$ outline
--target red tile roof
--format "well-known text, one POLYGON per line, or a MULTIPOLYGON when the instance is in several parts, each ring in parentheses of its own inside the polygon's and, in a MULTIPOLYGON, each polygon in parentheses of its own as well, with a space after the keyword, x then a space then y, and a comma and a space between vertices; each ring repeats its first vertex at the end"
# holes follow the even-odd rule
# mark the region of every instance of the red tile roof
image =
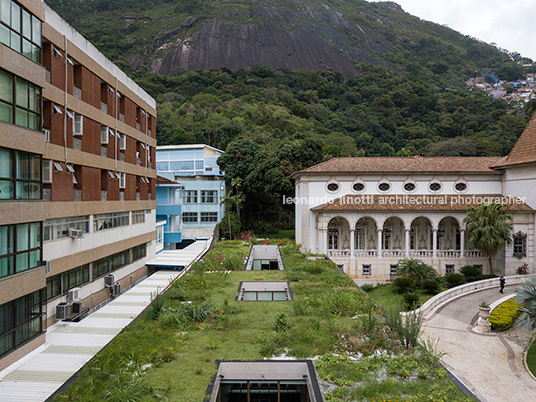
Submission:
POLYGON ((161 176, 157 175, 156 182, 157 185, 180 185, 180 183, 173 181, 161 176))
POLYGON ((427 157, 415 156, 413 157, 344 157, 334 158, 324 162, 294 173, 293 178, 302 174, 339 173, 466 173, 491 174, 498 173, 489 167, 500 159, 497 157, 427 157))
POLYGON ((312 208, 313 211, 326 212, 374 211, 402 211, 406 212, 417 211, 422 211, 435 212, 440 211, 461 212, 466 211, 469 206, 477 207, 484 202, 507 203, 505 210, 509 212, 530 212, 534 211, 520 199, 506 197, 499 194, 490 194, 488 195, 346 195, 325 204, 312 208))
POLYGON ((494 168, 499 168, 514 165, 532 163, 536 163, 536 112, 531 119, 510 153, 504 160, 498 161, 491 166, 494 168))

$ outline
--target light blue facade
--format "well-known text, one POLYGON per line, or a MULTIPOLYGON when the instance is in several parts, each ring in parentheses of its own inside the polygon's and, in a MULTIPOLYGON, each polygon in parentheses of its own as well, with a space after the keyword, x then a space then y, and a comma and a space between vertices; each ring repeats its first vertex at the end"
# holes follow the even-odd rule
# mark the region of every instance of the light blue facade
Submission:
POLYGON ((181 198, 181 191, 182 187, 178 184, 165 184, 156 186, 156 199, 157 203, 156 214, 156 221, 165 221, 164 230, 164 243, 165 247, 169 247, 170 244, 182 242, 181 213, 182 213, 181 198))
MULTIPOLYGON (((201 238, 207 238, 211 236, 216 225, 222 220, 224 213, 224 206, 221 201, 225 194, 224 172, 220 171, 216 163, 217 158, 224 152, 206 145, 159 146, 156 151, 156 167, 158 175, 181 184, 181 207, 180 228, 182 240, 201 238)), ((161 205, 161 211, 170 211, 169 203, 166 208, 158 199, 158 188, 157 190, 157 215, 161 205)), ((178 222, 169 222, 170 229, 174 224, 174 228, 178 227, 178 222)), ((161 194, 162 201, 170 195, 161 194)))

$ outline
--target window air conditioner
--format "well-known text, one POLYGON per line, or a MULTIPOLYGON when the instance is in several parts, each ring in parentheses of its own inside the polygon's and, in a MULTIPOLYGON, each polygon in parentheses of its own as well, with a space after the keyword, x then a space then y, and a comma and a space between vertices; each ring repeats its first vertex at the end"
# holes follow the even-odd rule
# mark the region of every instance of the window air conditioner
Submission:
POLYGON ((69 290, 67 294, 67 300, 68 302, 72 302, 79 301, 80 297, 80 289, 81 288, 77 287, 69 290))
POLYGON ((104 279, 106 288, 107 287, 113 287, 113 286, 115 282, 115 276, 112 274, 107 274, 104 279))

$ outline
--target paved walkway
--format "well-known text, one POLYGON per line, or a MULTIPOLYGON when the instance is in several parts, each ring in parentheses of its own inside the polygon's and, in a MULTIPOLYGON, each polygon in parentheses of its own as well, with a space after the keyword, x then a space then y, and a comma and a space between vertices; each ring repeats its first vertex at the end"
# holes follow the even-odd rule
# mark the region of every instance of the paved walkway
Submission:
MULTIPOLYGON (((78 323, 60 321, 47 329, 46 343, 4 370, 0 372, 0 402, 31 401, 44 401, 59 388, 128 325, 150 304, 152 294, 162 292, 173 280, 185 271, 163 271, 158 271, 100 309, 78 323)), ((203 254, 207 246, 207 241, 198 241, 184 249, 184 255, 188 255, 189 264, 203 254)))
POLYGON ((482 401, 496 402, 515 401, 524 401, 531 402, 536 401, 536 383, 526 371, 523 364, 522 355, 527 342, 514 336, 491 334, 479 334, 471 331, 475 322, 479 304, 483 301, 491 303, 513 292, 519 285, 505 287, 504 295, 499 293, 497 288, 479 291, 456 299, 441 307, 425 319, 422 338, 439 339, 438 349, 447 353, 442 360, 456 377, 482 401))

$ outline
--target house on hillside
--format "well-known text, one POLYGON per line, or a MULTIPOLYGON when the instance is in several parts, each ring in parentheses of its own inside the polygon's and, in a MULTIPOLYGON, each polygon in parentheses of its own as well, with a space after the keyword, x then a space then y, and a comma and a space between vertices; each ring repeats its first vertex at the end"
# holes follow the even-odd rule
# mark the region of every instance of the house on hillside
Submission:
POLYGON ((396 275, 398 260, 406 258, 417 258, 434 267, 440 275, 457 271, 466 264, 480 267, 484 273, 489 273, 489 262, 466 241, 464 219, 468 206, 477 206, 486 201, 506 203, 506 209, 514 218, 513 243, 497 254, 494 264, 500 274, 512 275, 518 267, 527 262, 530 272, 534 272, 536 188, 536 115, 530 122, 509 155, 505 157, 390 157, 336 158, 294 173, 296 195, 296 240, 305 250, 326 255, 340 265, 349 276, 362 279, 387 280, 396 275))

